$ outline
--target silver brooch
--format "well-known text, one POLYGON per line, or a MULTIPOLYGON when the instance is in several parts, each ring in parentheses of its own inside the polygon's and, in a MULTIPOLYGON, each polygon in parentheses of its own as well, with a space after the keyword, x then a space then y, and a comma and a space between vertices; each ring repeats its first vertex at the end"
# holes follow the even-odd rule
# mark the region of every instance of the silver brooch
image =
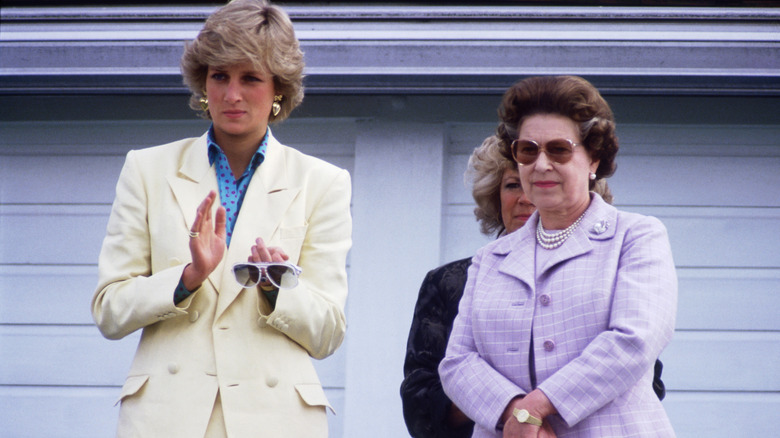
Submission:
POLYGON ((605 219, 594 224, 592 228, 593 233, 598 234, 603 234, 608 228, 609 223, 605 219))

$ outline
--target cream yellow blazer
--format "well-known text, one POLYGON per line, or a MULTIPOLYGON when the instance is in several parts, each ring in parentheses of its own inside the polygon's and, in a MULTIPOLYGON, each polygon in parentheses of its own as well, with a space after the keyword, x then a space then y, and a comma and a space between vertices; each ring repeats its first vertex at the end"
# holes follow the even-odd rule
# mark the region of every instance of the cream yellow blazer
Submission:
POLYGON ((349 172, 280 144, 270 133, 266 158, 251 180, 225 258, 200 289, 176 307, 172 297, 185 265, 191 261, 187 237, 198 206, 210 190, 218 190, 216 175, 208 160, 206 135, 143 150, 129 152, 117 184, 117 190, 99 260, 99 282, 92 301, 92 315, 103 336, 117 340, 142 328, 140 343, 120 397, 119 437, 202 438, 219 389, 228 437, 327 437, 326 408, 330 408, 310 358, 325 358, 341 345, 346 327, 344 308, 347 295, 346 258, 351 245, 350 184, 349 172), (274 311, 257 289, 242 289, 233 279, 231 265, 247 259, 256 237, 262 237, 268 246, 280 246, 302 270, 298 287, 281 291, 274 311))

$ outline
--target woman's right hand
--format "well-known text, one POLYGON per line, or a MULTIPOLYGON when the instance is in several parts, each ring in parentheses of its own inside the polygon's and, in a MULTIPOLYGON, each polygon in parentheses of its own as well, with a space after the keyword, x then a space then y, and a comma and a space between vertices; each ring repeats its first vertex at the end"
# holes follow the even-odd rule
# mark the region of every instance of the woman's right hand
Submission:
POLYGON ((212 207, 217 197, 217 193, 212 190, 197 208, 196 217, 190 232, 189 246, 193 262, 186 266, 182 275, 182 280, 186 288, 191 291, 197 289, 214 270, 218 266, 224 255, 226 247, 226 213, 224 207, 220 206, 213 221, 212 219, 212 207))

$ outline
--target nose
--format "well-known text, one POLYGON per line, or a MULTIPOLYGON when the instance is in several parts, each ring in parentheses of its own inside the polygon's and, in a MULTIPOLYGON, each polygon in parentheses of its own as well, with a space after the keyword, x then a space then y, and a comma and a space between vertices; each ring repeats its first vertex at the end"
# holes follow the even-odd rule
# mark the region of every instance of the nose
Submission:
POLYGON ((240 85, 238 81, 231 79, 228 83, 225 92, 225 100, 230 103, 234 103, 240 101, 241 99, 240 85))
POLYGON ((531 204, 530 200, 528 198, 525 193, 526 192, 522 192, 520 195, 519 197, 518 195, 517 202, 519 204, 531 204))
POLYGON ((533 164, 535 167, 535 169, 541 172, 544 172, 548 170, 552 170, 552 162, 548 157, 546 149, 542 149, 539 154, 536 160, 533 164))

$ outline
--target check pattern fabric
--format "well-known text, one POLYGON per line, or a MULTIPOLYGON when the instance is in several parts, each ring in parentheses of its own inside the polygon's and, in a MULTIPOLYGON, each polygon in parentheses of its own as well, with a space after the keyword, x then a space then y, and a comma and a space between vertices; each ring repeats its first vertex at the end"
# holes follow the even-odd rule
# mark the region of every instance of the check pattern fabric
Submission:
POLYGON ((532 391, 528 364, 532 332, 536 375, 539 386, 557 409, 558 414, 548 417, 558 437, 674 437, 674 432, 664 410, 651 385, 655 360, 671 339, 674 330, 677 300, 677 280, 666 228, 655 218, 619 211, 592 193, 592 201, 580 225, 562 246, 551 251, 537 245, 534 232, 539 218, 536 212, 523 228, 484 247, 474 257, 445 357, 439 368, 445 393, 476 423, 474 437, 501 437, 496 429, 503 410, 512 398, 532 391))

